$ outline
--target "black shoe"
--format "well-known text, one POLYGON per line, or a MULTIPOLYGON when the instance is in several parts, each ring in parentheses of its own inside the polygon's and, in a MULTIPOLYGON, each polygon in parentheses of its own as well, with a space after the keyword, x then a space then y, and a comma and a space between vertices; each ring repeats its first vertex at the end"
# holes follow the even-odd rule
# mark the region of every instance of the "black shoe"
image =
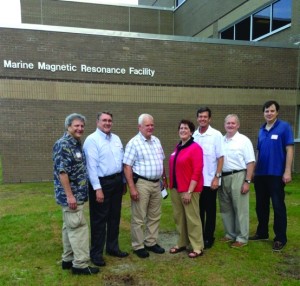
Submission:
POLYGON ((149 253, 144 249, 146 248, 142 248, 142 249, 135 250, 134 253, 140 258, 145 258, 149 257, 149 253))
POLYGON ((145 246, 146 249, 155 253, 159 254, 163 254, 165 251, 165 249, 161 247, 157 244, 154 245, 149 247, 150 246, 145 246))
POLYGON ((72 273, 78 275, 90 275, 99 273, 99 271, 100 271, 98 267, 93 267, 89 266, 85 268, 78 268, 72 267, 72 273))
POLYGON ((249 240, 254 241, 264 240, 268 240, 269 237, 267 236, 261 236, 257 234, 254 235, 250 237, 249 236, 249 240))
POLYGON ((127 257, 129 254, 127 252, 123 252, 120 250, 116 251, 110 251, 108 252, 107 250, 107 254, 111 256, 122 258, 127 257))
POLYGON ((283 243, 279 241, 274 241, 273 246, 273 251, 281 251, 286 244, 287 243, 283 243))
POLYGON ((62 261, 62 269, 64 270, 73 268, 72 267, 72 261, 62 261))
POLYGON ((96 259, 91 259, 92 263, 97 266, 102 267, 106 266, 106 264, 104 260, 102 259, 104 258, 100 258, 96 259))
POLYGON ((212 240, 205 240, 204 243, 204 249, 208 249, 212 247, 214 243, 214 239, 212 240))

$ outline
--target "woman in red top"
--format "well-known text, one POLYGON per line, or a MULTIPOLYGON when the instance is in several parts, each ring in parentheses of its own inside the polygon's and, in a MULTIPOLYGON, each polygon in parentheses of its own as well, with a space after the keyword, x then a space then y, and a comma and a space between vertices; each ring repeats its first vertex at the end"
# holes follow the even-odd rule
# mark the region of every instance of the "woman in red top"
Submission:
POLYGON ((192 135, 195 129, 194 124, 188 120, 181 120, 178 126, 179 136, 181 140, 170 157, 169 164, 169 175, 170 181, 171 197, 173 208, 173 213, 177 231, 179 235, 177 245, 170 249, 170 253, 174 254, 187 249, 187 247, 191 247, 192 251, 188 254, 190 258, 195 258, 202 255, 204 246, 203 241, 202 227, 199 210, 199 197, 203 187, 203 176, 202 172, 203 168, 203 151, 199 144, 194 143, 192 135))

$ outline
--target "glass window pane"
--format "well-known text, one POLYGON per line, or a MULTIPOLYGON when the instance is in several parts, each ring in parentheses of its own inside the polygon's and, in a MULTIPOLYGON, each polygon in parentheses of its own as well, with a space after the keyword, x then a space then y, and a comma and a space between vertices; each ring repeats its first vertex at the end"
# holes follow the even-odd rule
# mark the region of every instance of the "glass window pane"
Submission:
POLYGON ((176 7, 180 6, 180 5, 186 1, 187 0, 176 0, 176 7))
POLYGON ((273 31, 290 23, 291 23, 291 15, 292 11, 291 7, 292 3, 291 4, 292 0, 282 0, 273 4, 273 12, 272 27, 272 31, 273 31))
POLYGON ((250 17, 247 18, 240 22, 235 25, 235 40, 245 40, 249 41, 250 39, 250 17))
POLYGON ((268 6, 268 7, 258 12, 253 15, 253 37, 251 38, 255 39, 266 34, 270 33, 270 16, 271 6, 268 6))
POLYGON ((227 29, 222 32, 221 33, 221 39, 227 39, 234 40, 234 28, 233 26, 227 29))

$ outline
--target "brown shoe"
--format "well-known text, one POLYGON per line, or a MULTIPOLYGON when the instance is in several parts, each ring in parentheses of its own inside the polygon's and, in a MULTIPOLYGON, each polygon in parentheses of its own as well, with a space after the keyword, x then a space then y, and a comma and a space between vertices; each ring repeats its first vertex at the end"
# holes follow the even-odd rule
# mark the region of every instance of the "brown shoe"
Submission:
POLYGON ((233 248, 241 248, 247 245, 247 243, 244 243, 237 241, 231 244, 232 249, 233 248))
POLYGON ((233 242, 233 239, 229 238, 225 236, 226 237, 221 238, 220 241, 221 242, 225 242, 225 243, 229 242, 233 242))

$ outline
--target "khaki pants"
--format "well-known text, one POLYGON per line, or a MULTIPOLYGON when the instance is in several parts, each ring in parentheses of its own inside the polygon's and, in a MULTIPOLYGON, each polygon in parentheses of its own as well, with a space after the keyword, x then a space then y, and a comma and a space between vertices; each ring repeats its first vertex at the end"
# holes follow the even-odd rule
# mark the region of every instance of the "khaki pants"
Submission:
POLYGON ((173 208, 173 213, 177 231, 179 235, 178 240, 178 247, 191 246, 193 250, 198 252, 204 248, 202 228, 199 209, 199 199, 200 193, 198 192, 192 193, 191 198, 191 202, 188 204, 184 204, 182 200, 182 194, 173 189, 171 192, 171 197, 173 208))
POLYGON ((220 210, 224 226, 225 232, 225 236, 229 238, 234 239, 239 242, 246 243, 248 242, 249 228, 249 191, 246 195, 241 193, 241 189, 244 182, 245 176, 245 170, 234 174, 222 177, 222 187, 219 191, 220 210))
POLYGON ((160 188, 160 183, 156 181, 156 183, 148 181, 142 179, 138 179, 136 186, 139 193, 139 201, 131 201, 131 210, 132 214, 131 221, 131 226, 132 246, 134 251, 145 247, 144 245, 148 246, 152 246, 156 244, 158 236, 159 229, 159 225, 161 214, 161 200, 162 200, 160 188))
POLYGON ((76 210, 72 210, 68 207, 62 207, 63 215, 63 223, 62 232, 63 248, 62 261, 73 261, 73 267, 80 268, 84 268, 88 266, 89 258, 89 239, 88 226, 83 213, 83 205, 78 205, 76 210))

